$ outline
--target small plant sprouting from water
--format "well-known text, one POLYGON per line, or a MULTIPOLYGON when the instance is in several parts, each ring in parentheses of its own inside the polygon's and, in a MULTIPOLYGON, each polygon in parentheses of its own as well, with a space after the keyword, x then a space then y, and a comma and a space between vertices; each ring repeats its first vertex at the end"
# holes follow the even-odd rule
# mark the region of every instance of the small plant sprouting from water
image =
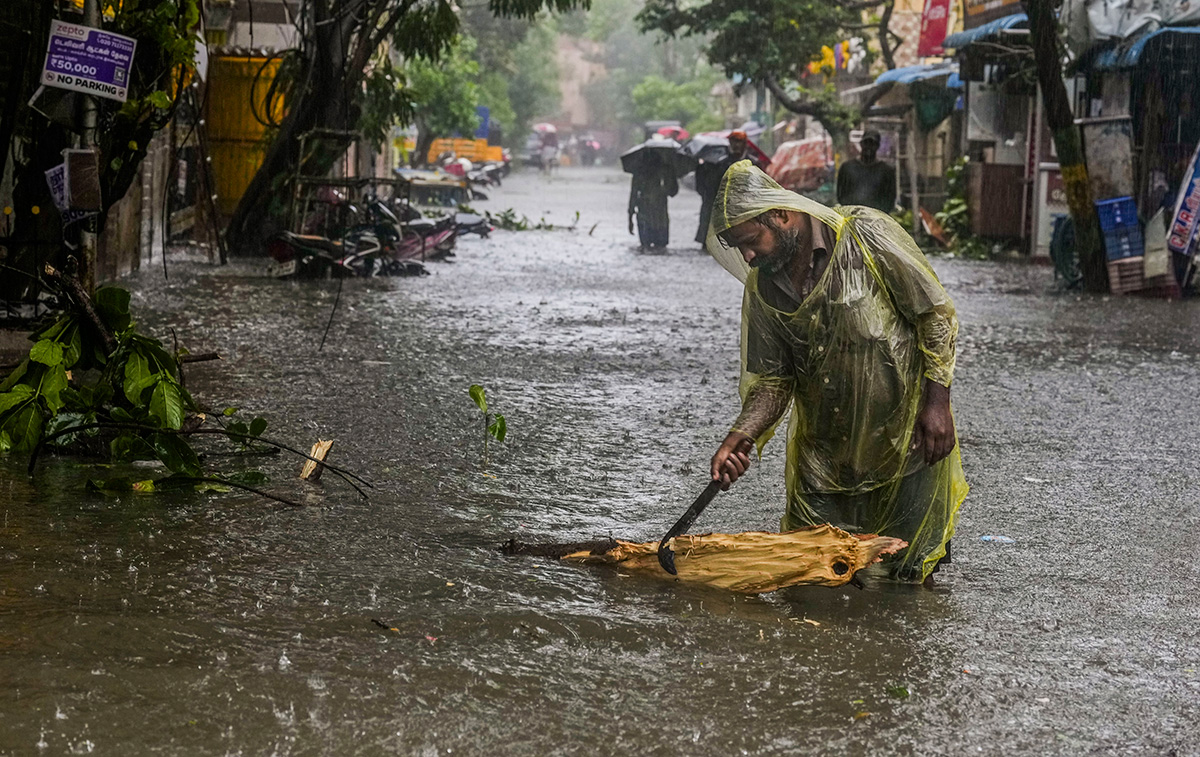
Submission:
POLYGON ((489 463, 489 439, 493 438, 498 442, 503 442, 507 433, 507 427, 505 417, 500 414, 494 414, 490 412, 484 388, 480 385, 474 383, 469 389, 470 396, 483 415, 484 431, 483 435, 484 465, 485 469, 489 463))

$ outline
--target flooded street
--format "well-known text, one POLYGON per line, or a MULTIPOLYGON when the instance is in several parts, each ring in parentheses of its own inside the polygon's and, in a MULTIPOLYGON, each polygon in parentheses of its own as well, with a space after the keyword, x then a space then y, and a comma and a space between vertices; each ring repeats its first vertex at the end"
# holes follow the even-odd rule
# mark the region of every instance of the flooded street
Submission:
MULTIPOLYGON (((374 481, 369 502, 329 475, 319 487, 297 481, 295 458, 253 458, 272 478, 271 489, 308 505, 297 511, 238 494, 100 495, 83 488, 99 468, 49 458, 30 482, 21 459, 0 460, 0 754, 566 754, 1200 754, 1200 570, 1192 553, 1200 538, 1200 439, 1192 389, 1200 362, 1200 303, 1056 294, 1050 267, 934 259, 962 322, 953 398, 970 492, 945 566, 932 590, 869 581, 866 589, 798 588, 752 598, 498 554, 506 539, 570 541, 611 535, 640 541, 659 538, 706 484, 708 459, 736 415, 741 285, 692 243, 700 201, 688 188, 672 201, 672 246, 662 254, 642 254, 626 228, 627 178, 612 169, 565 169, 555 176, 515 174, 478 209, 506 209, 573 230, 496 232, 491 240, 463 240, 451 262, 431 263, 428 278, 346 280, 324 350, 318 350, 339 282, 276 282, 249 267, 173 263, 167 282, 155 265, 131 281, 135 319, 169 344, 171 328, 193 352, 220 351, 226 360, 188 366, 187 383, 198 400, 219 409, 232 404, 271 420, 267 436, 306 448, 319 437, 336 439, 331 460, 374 481), (483 419, 467 392, 477 382, 508 421, 509 437, 483 462, 483 419)), ((783 442, 777 439, 744 481, 716 500, 697 524, 699 531, 777 530, 784 503, 783 442)))

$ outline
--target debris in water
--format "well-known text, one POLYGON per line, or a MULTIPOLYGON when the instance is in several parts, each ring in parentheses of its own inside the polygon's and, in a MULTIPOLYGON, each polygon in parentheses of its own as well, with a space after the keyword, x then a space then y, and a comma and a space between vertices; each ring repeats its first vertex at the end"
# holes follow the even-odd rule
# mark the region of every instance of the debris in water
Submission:
POLYGON ((980 537, 980 542, 987 542, 1005 544, 1010 544, 1015 543, 1016 540, 1010 537, 999 535, 985 535, 980 537))
POLYGON ((819 525, 783 533, 752 532, 677 536, 670 542, 676 555, 677 577, 666 573, 658 562, 658 542, 636 543, 613 539, 571 544, 524 544, 512 540, 501 549, 505 554, 550 557, 577 564, 614 566, 627 571, 750 594, 764 593, 795 585, 840 586, 850 581, 858 570, 906 547, 907 543, 896 538, 873 535, 853 535, 829 525, 819 525))

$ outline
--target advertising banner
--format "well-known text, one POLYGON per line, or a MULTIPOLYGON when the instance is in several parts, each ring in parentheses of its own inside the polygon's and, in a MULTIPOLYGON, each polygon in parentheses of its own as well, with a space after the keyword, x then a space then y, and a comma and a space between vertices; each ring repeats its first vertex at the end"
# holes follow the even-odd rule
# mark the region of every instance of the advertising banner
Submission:
POLYGON ((945 53, 940 43, 947 37, 950 4, 950 0, 926 0, 923 12, 917 53, 918 57, 940 56, 945 53))
POLYGON ((1172 222, 1168 232, 1167 245, 1172 252, 1182 255, 1191 255, 1194 251, 1194 245, 1200 213, 1200 145, 1192 157, 1188 170, 1183 179, 1172 222))

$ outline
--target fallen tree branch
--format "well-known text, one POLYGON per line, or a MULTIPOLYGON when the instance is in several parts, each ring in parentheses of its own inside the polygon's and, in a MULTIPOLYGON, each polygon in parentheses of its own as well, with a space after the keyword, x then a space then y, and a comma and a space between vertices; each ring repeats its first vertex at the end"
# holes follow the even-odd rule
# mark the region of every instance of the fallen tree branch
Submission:
POLYGON ((254 487, 229 480, 218 476, 200 477, 182 476, 174 473, 174 480, 186 480, 199 482, 209 482, 240 489, 277 502, 296 508, 303 508, 304 504, 275 495, 254 487))
POLYGON ((567 544, 524 544, 511 540, 501 550, 504 554, 548 557, 572 564, 606 566, 653 578, 699 584, 746 594, 765 593, 796 585, 840 586, 852 581, 857 571, 909 546, 903 540, 884 536, 851 534, 826 524, 780 533, 752 532, 721 534, 681 535, 670 541, 676 555, 677 577, 666 573, 658 562, 659 541, 637 543, 613 539, 567 544))
MULTIPOLYGON (((164 429, 134 423, 102 422, 70 427, 45 436, 40 440, 33 450, 27 468, 27 475, 33 476, 38 458, 46 445, 60 437, 93 429, 106 428, 178 435, 203 434, 214 434, 244 440, 256 441, 283 449, 315 462, 321 462, 305 453, 287 445, 267 439, 220 429, 197 429, 186 434, 180 430, 164 429)), ((370 498, 353 480, 359 481, 366 486, 373 488, 373 484, 353 473, 325 463, 325 467, 344 480, 351 486, 365 499, 370 498)))
POLYGON ((180 363, 193 363, 204 362, 223 359, 219 353, 215 352, 209 352, 205 353, 189 354, 183 355, 180 359, 180 363))
POLYGON ((117 348, 116 338, 97 313, 90 297, 74 272, 78 265, 74 257, 69 257, 66 272, 60 272, 48 263, 44 268, 44 275, 51 281, 56 284, 81 312, 99 336, 104 345, 106 355, 111 355, 117 348))

